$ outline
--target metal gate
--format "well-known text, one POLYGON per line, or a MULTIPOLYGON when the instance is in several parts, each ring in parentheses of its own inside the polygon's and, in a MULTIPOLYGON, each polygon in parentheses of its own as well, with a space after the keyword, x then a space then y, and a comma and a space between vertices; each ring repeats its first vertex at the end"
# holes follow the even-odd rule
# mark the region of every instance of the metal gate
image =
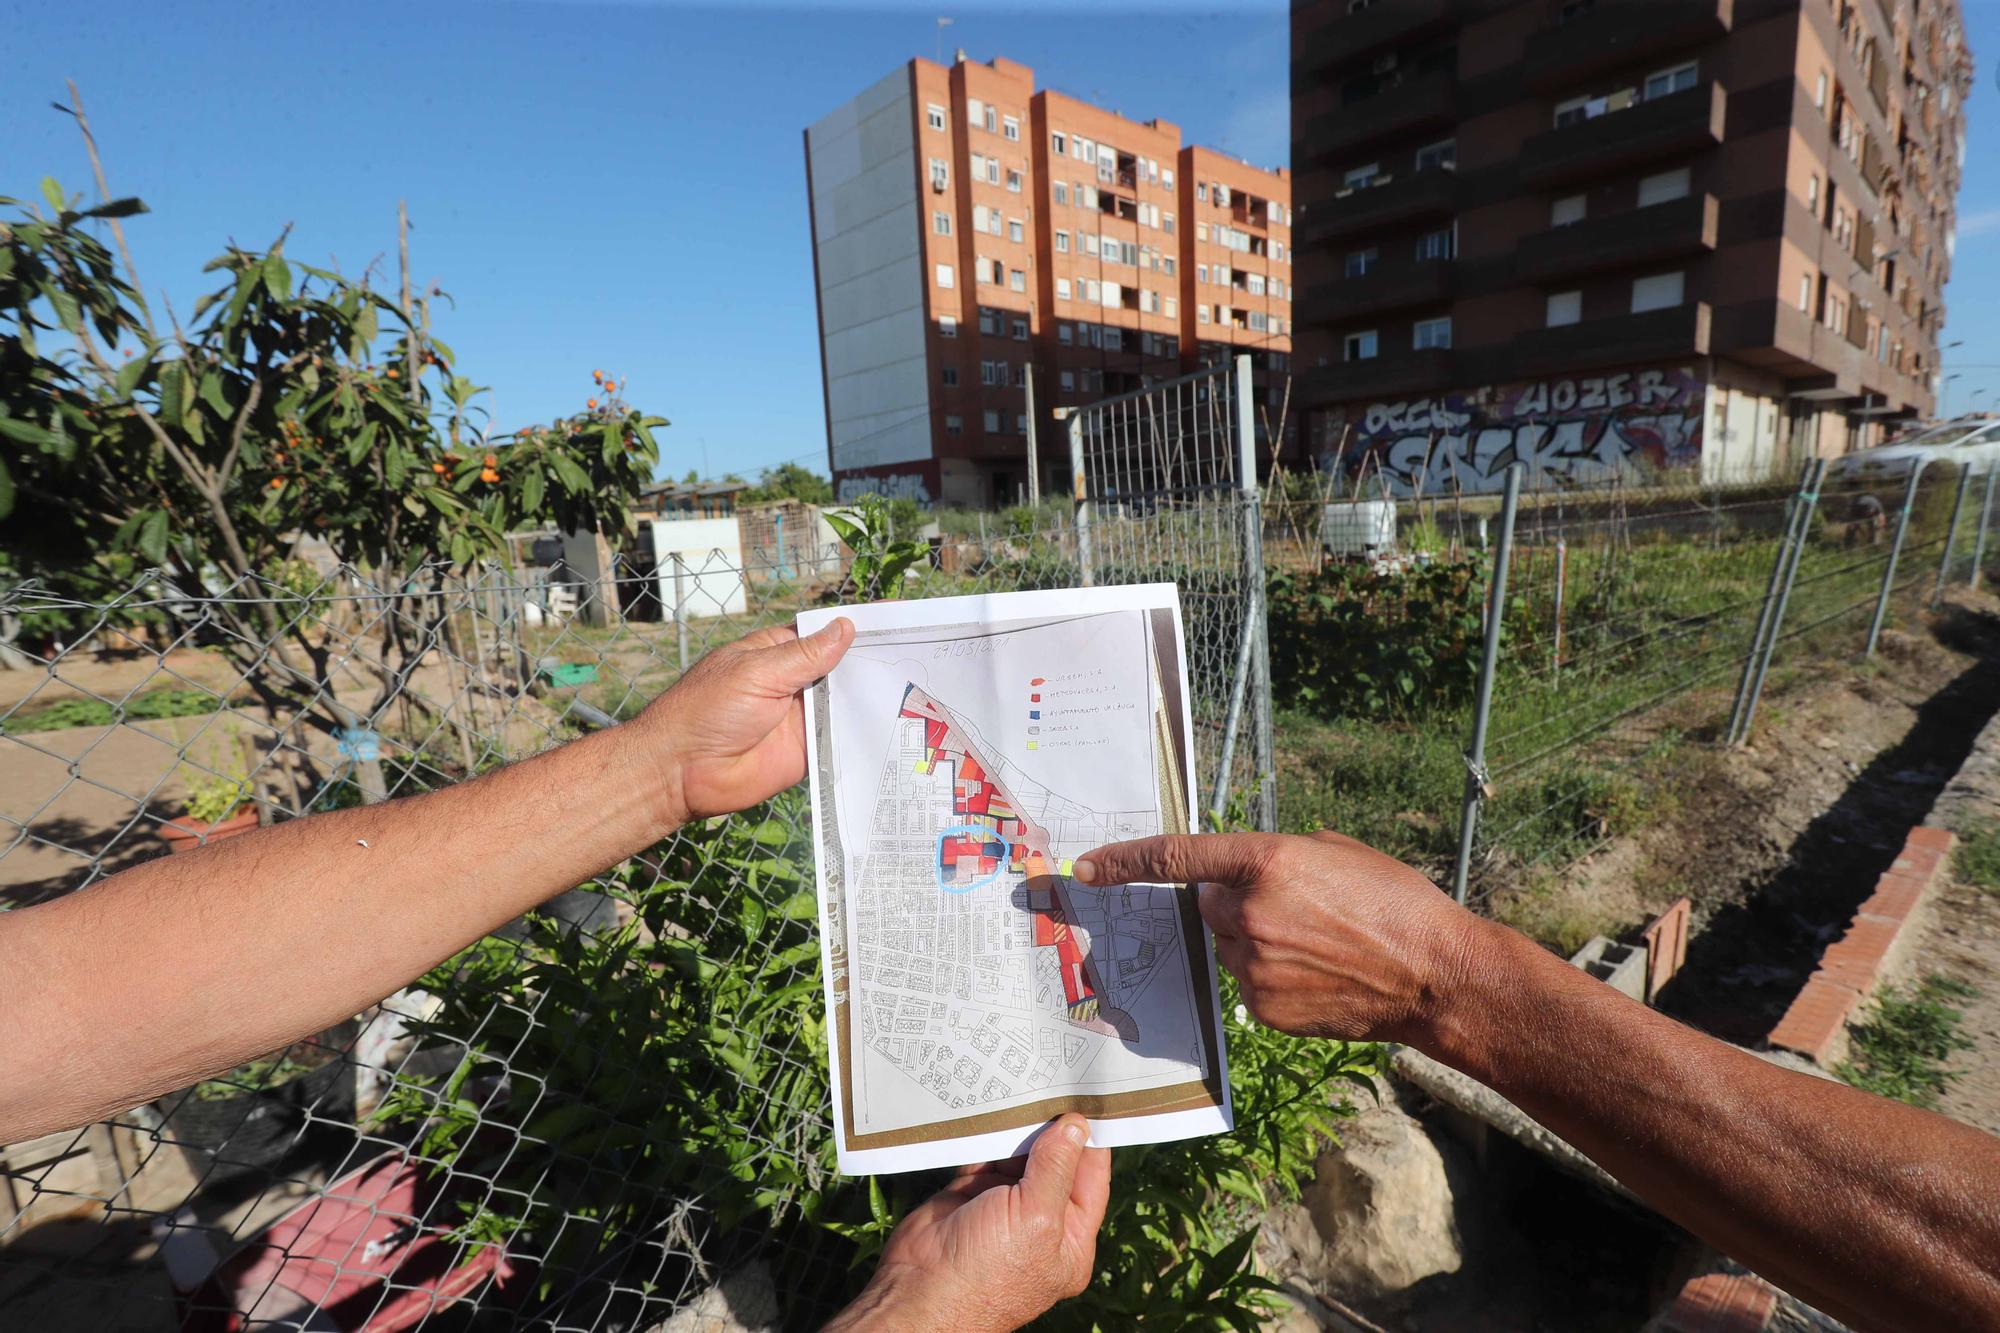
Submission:
POLYGON ((1277 823, 1270 677, 1266 633, 1260 497, 1257 482, 1251 361, 1242 355, 1221 365, 1071 410, 1067 418, 1081 575, 1084 585, 1173 581, 1181 589, 1198 766, 1212 818, 1272 831, 1277 823))

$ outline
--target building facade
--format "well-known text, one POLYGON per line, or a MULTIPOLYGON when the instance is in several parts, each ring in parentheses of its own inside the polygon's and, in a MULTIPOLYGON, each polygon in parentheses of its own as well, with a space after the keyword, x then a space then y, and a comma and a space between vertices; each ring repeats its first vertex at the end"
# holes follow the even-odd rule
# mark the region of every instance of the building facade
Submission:
POLYGON ((1166 380, 1227 354, 1249 353, 1259 371, 1259 399, 1272 433, 1298 439, 1283 413, 1292 333, 1289 176, 1183 143, 1178 126, 1160 119, 1141 122, 1035 85, 1032 70, 1004 59, 973 63, 961 55, 950 67, 916 58, 805 130, 805 151, 831 470, 839 497, 869 490, 970 507, 1014 503, 1029 490, 1032 374, 1034 465, 1043 488, 1064 492, 1069 460, 1059 410, 1166 380))
POLYGON ((1804 458, 1874 444, 1888 426, 1933 411, 1971 68, 1956 0, 1301 0, 1292 10, 1299 395, 1309 451, 1326 466, 1378 466, 1394 486, 1495 488, 1510 461, 1561 475, 1695 465, 1710 479, 1782 473, 1804 458))

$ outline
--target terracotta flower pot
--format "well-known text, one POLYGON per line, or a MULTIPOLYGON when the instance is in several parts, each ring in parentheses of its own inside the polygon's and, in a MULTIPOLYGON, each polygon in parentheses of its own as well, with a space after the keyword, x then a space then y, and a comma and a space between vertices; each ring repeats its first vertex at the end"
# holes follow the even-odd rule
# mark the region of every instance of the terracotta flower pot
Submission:
POLYGON ((171 853, 181 853, 208 842, 213 842, 250 832, 259 826, 259 817, 255 808, 251 807, 219 821, 204 821, 184 815, 162 826, 160 831, 171 853))

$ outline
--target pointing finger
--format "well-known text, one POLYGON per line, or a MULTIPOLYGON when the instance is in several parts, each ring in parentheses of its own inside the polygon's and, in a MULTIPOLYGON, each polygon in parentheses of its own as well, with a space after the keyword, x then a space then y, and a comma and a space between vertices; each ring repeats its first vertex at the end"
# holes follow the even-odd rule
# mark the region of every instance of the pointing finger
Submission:
POLYGON ((1163 835, 1104 846, 1078 859, 1073 868, 1074 877, 1085 884, 1162 883, 1169 884, 1208 881, 1219 884, 1245 886, 1261 877, 1279 840, 1273 834, 1235 833, 1231 834, 1163 835))

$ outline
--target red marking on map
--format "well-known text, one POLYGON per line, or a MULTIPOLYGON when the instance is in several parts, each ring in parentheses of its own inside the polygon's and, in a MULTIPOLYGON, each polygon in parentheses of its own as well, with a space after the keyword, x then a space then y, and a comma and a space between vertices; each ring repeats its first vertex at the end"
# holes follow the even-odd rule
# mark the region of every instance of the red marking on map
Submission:
POLYGON ((1068 906, 1069 880, 1053 873, 1058 859, 1051 854, 1049 832, 1026 817, 1001 780, 980 757, 966 732, 943 705, 914 684, 906 686, 900 716, 924 721, 924 760, 927 770, 943 760, 953 765, 952 814, 966 825, 988 829, 983 838, 966 833, 941 839, 938 870, 941 884, 972 883, 994 873, 1004 859, 1010 872, 1024 873, 1035 946, 1055 949, 1064 991, 1066 1017, 1080 1026, 1130 1042, 1138 1039, 1137 1025, 1128 1013, 1103 1002, 1105 990, 1088 950, 1070 925, 1075 913, 1068 906))

